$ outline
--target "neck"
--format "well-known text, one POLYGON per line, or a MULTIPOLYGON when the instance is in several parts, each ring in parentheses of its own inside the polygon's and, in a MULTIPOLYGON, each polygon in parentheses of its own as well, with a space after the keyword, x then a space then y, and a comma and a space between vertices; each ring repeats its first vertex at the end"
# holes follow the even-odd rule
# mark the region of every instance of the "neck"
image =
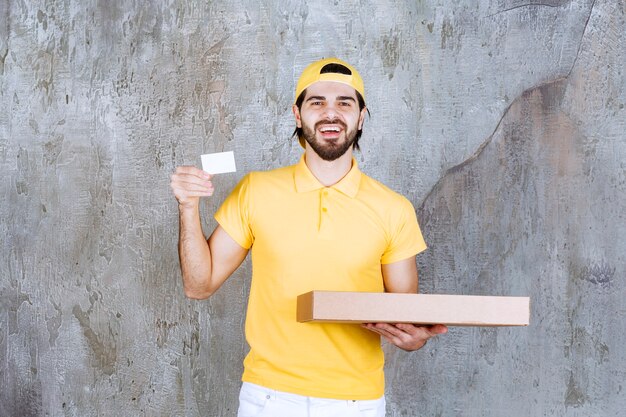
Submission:
POLYGON ((344 155, 333 161, 326 161, 319 157, 307 144, 305 152, 305 162, 310 171, 318 180, 324 186, 329 187, 337 183, 348 174, 352 166, 352 147, 344 155))

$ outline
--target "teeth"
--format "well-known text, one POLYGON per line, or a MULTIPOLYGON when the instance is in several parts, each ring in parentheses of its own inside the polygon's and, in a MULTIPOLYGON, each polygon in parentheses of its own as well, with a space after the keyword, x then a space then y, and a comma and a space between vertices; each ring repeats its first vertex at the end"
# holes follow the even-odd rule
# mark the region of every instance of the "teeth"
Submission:
POLYGON ((322 132, 326 132, 331 131, 339 132, 340 129, 337 127, 323 127, 319 130, 322 132))

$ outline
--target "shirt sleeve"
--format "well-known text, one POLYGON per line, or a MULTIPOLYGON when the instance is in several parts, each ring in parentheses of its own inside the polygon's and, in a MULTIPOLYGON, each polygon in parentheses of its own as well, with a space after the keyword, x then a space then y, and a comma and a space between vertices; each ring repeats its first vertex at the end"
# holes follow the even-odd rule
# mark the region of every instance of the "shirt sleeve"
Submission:
POLYGON ((250 208, 249 204, 250 198, 250 180, 251 174, 247 174, 236 186, 217 211, 214 217, 219 224, 228 234, 232 238, 241 246, 246 249, 250 249, 254 241, 254 236, 251 229, 250 208))
POLYGON ((399 208, 393 215, 390 221, 389 234, 389 243, 381 258, 381 264, 389 264, 414 256, 423 251, 427 248, 418 223, 414 208, 410 201, 404 197, 401 197, 402 201, 398 206, 399 208))

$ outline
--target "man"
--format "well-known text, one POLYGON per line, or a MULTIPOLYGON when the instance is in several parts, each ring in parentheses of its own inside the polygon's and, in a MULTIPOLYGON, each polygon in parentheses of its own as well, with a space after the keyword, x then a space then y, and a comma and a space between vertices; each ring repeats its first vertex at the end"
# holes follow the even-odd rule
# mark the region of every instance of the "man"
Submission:
POLYGON ((354 156, 366 112, 363 81, 357 71, 347 63, 334 58, 314 62, 304 70, 298 82, 293 110, 298 138, 305 151, 298 164, 265 172, 254 172, 246 175, 231 193, 215 215, 218 225, 207 242, 202 232, 198 208, 199 198, 214 194, 210 175, 194 167, 179 167, 172 176, 171 186, 179 203, 180 225, 179 251, 185 292, 189 298, 203 299, 213 294, 241 263, 251 249, 253 272, 245 330, 250 352, 244 362, 243 384, 240 396, 239 416, 385 416, 383 357, 379 336, 408 351, 421 349, 429 338, 447 331, 445 326, 420 326, 382 323, 361 325, 343 324, 297 323, 296 318, 296 296, 312 290, 391 292, 417 293, 418 279, 415 255, 426 248, 410 201, 360 172, 354 156))

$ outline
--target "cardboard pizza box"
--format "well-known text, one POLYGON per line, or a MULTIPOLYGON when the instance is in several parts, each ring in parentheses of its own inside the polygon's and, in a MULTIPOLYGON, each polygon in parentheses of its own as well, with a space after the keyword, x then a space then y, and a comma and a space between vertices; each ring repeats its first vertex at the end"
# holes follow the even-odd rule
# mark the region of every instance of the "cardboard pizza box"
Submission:
POLYGON ((369 323, 384 322, 393 323, 444 324, 450 326, 528 326, 530 317, 530 301, 528 297, 485 296, 430 294, 311 291, 297 297, 297 321, 302 322, 369 323))

